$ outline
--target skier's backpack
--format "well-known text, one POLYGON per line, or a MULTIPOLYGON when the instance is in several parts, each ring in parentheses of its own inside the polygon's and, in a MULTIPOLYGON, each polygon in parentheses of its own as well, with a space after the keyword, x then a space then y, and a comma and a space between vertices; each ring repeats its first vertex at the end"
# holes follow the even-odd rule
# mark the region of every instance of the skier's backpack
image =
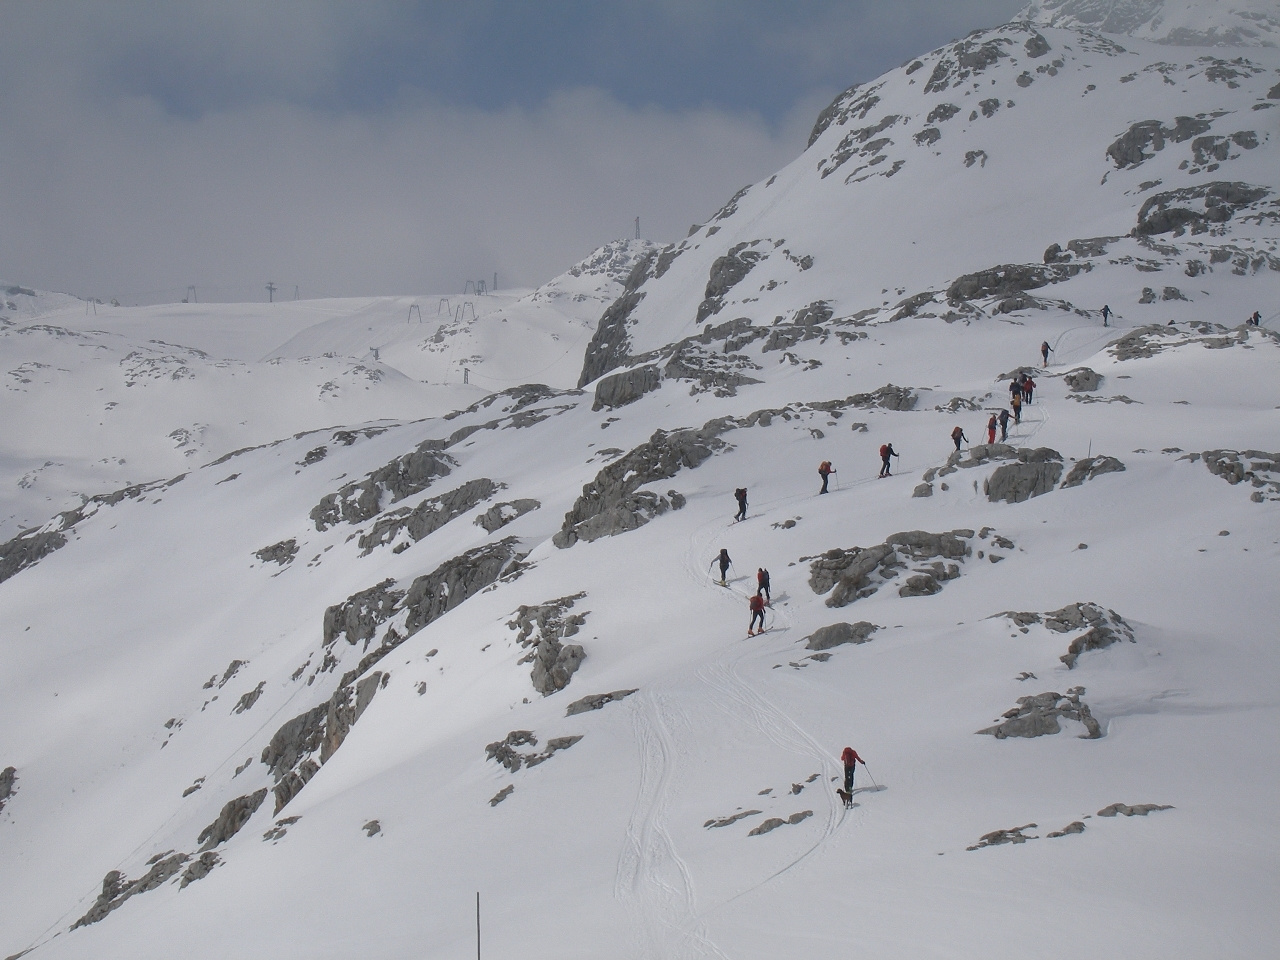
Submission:
POLYGON ((883 444, 880 448, 880 456, 883 458, 888 455, 889 444, 883 444))
POLYGON ((953 439, 958 439, 963 435, 963 431, 960 426, 956 426, 953 430, 951 435, 953 439))
POLYGON ((746 499, 747 494, 747 488, 737 488, 735 491, 735 497, 740 500, 746 499))
POLYGON ((827 474, 832 472, 832 466, 830 461, 824 461, 820 464, 819 471, 820 474, 827 474))

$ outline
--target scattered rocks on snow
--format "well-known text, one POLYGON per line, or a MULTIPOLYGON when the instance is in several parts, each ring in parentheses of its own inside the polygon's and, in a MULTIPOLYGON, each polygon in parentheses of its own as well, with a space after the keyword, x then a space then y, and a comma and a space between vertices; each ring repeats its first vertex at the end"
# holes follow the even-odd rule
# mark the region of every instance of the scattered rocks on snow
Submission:
POLYGON ((1080 834, 1085 831, 1085 825, 1080 821, 1074 821, 1060 830, 1047 834, 1047 838, 1059 838, 1070 835, 1080 834))
POLYGON ((1092 263, 1027 264, 1005 264, 956 278, 947 290, 947 299, 954 307, 972 300, 998 297, 1003 299, 1048 285, 1068 280, 1080 273, 1091 269, 1092 263))
POLYGON ((488 744, 485 749, 488 758, 497 762, 513 773, 518 772, 521 766, 533 767, 549 759, 556 753, 570 747, 582 739, 581 735, 553 738, 548 741, 544 750, 540 752, 520 753, 516 748, 522 746, 536 746, 538 741, 531 730, 511 731, 504 740, 488 744))
POLYGON ((228 801, 223 807, 215 821, 203 829, 196 841, 201 844, 201 851, 207 851, 223 843, 239 832, 261 805, 268 792, 265 787, 253 793, 228 801))
POLYGON ((838 607, 872 595, 911 564, 920 564, 935 557, 943 559, 913 569, 913 574, 899 589, 900 597, 923 596, 938 592, 943 582, 960 576, 960 565, 971 552, 968 540, 974 537, 973 530, 955 530, 948 533, 934 534, 921 531, 911 531, 894 534, 882 544, 867 548, 833 549, 816 558, 800 558, 811 561, 809 584, 816 594, 831 592, 825 604, 830 607, 838 607))
POLYGON ((748 832, 748 836, 758 836, 768 833, 781 826, 798 824, 814 814, 812 810, 806 810, 793 814, 786 819, 772 818, 767 819, 748 832))
POLYGON ((1236 451, 1232 450, 1212 450, 1201 453, 1192 453, 1179 458, 1190 462, 1202 461, 1211 473, 1234 485, 1248 481, 1254 489, 1250 499, 1256 502, 1280 500, 1280 453, 1273 453, 1257 450, 1236 451))
POLYGON ((1059 718, 1077 721, 1085 725, 1086 733, 1079 736, 1086 739, 1097 739, 1103 736, 1100 726, 1093 717, 1089 708, 1080 698, 1084 691, 1084 687, 1073 687, 1064 695, 1054 692, 1017 698, 1018 705, 1004 713, 1004 722, 976 732, 980 734, 988 734, 1000 739, 1012 737, 1030 738, 1059 733, 1061 729, 1059 718))
POLYGON ((1018 827, 994 831, 982 836, 977 844, 967 847, 966 850, 973 851, 987 847, 1011 843, 1016 844, 1024 843, 1032 839, 1038 839, 1038 837, 1024 835, 1023 831, 1037 828, 1037 823, 1031 823, 1018 827))
POLYGON ((515 788, 513 784, 509 784, 503 788, 488 801, 491 807, 495 806, 500 803, 512 794, 515 788))
POLYGON ((282 566, 292 562, 298 551, 298 546, 296 540, 291 538, 257 550, 254 555, 263 562, 274 562, 282 566))
POLYGON ((72 930, 100 921, 134 895, 156 889, 175 875, 190 858, 186 853, 171 852, 152 859, 149 870, 140 878, 130 881, 120 871, 112 870, 105 875, 101 891, 95 902, 86 913, 71 926, 72 930))
POLYGON ((1141 804, 1133 806, 1129 806, 1123 803, 1114 803, 1098 811, 1098 816, 1105 817, 1114 817, 1119 814, 1127 817, 1136 816, 1145 816, 1152 812, 1174 809, 1173 805, 1147 804, 1141 804))
POLYGON ((366 832, 366 836, 370 838, 381 833, 381 827, 380 822, 376 819, 372 819, 362 825, 361 829, 366 832))
POLYGON ((1063 467, 1060 454, 1049 448, 1038 448, 1031 450, 1025 449, 1018 450, 1018 463, 1001 464, 984 482, 984 492, 990 502, 1018 503, 1053 490, 1062 475, 1063 467))
POLYGON ((569 704, 566 710, 566 717, 601 709, 609 703, 619 701, 636 692, 638 688, 632 688, 603 694, 589 695, 569 704))
POLYGON ((1254 205, 1269 195, 1270 190, 1264 187, 1237 182, 1214 182, 1156 194, 1146 200, 1139 211, 1137 224, 1132 233, 1135 238, 1170 233, 1175 237, 1182 236, 1188 229, 1193 235, 1208 232, 1211 226, 1227 222, 1236 214, 1254 205))
POLYGON ((278 819, 263 835, 263 841, 277 842, 287 834, 287 828, 300 821, 301 816, 294 816, 278 819))
POLYGON ((392 504, 425 489, 438 477, 447 476, 458 462, 442 450, 446 442, 432 439, 421 442, 415 450, 394 460, 360 480, 343 485, 337 492, 325 496, 309 514, 319 532, 342 522, 357 524, 373 519, 381 512, 383 498, 388 496, 392 504))

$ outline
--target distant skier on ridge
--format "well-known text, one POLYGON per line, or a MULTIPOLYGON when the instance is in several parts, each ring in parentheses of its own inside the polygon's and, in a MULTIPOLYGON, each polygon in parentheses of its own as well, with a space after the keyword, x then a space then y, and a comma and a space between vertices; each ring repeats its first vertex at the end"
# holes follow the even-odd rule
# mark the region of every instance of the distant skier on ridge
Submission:
POLYGON ((987 443, 990 445, 995 443, 995 436, 997 425, 997 415, 993 412, 987 424, 987 443))
POLYGON ((1047 340, 1042 342, 1041 347, 1043 362, 1042 366, 1047 367, 1049 354, 1052 350, 1047 340))
POLYGON ((741 521, 746 519, 747 513, 747 488, 737 488, 734 494, 738 504, 738 510, 734 518, 735 521, 741 521))
POLYGON ((880 455, 882 459, 882 466, 878 477, 882 478, 890 476, 890 459, 899 455, 894 451, 891 443, 885 443, 880 448, 880 455))
POLYGON ((950 436, 955 444, 956 453, 960 452, 962 442, 969 442, 963 431, 962 427, 957 425, 953 430, 950 436))

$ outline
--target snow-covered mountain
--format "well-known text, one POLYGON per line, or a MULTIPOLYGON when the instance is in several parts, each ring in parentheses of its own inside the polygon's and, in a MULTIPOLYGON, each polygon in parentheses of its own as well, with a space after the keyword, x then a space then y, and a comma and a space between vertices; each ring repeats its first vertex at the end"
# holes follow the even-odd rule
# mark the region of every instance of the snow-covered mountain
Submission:
POLYGON ((1251 3, 1080 3, 1033 4, 1016 23, 972 34, 841 95, 819 116, 806 152, 673 245, 612 245, 532 294, 472 298, 475 320, 428 297, 283 305, 271 330, 263 307, 152 308, 90 325, 81 302, 0 328, 7 370, 28 369, 27 429, 10 416, 1 439, 6 463, 69 458, 82 442, 67 411, 96 397, 150 397, 118 422, 102 411, 90 456, 142 449, 172 423, 218 423, 198 452, 119 488, 85 489, 0 547, 0 953, 37 957, 449 957, 474 951, 479 891, 485 956, 586 957, 1035 956, 1050 950, 1110 957, 1265 956, 1277 935, 1277 672, 1274 577, 1280 572, 1280 334, 1280 51, 1261 44, 1267 10, 1251 3), (1004 442, 987 443, 986 425, 1024 369, 1038 384, 1004 442), (1183 27, 1223 42, 1244 21, 1257 29, 1246 48, 1162 44, 1183 27), (766 633, 745 635, 760 568, 772 572, 766 633), (837 793, 845 744, 864 757, 848 808, 837 793), (383 371, 367 392, 336 377, 383 371), (316 399, 328 379, 358 399, 316 399), (747 519, 733 524, 737 487, 748 489, 747 519), (721 548, 734 560, 725 585, 714 574, 721 548), (820 496, 818 463, 838 470, 820 496), (882 443, 899 454, 879 478, 882 443))

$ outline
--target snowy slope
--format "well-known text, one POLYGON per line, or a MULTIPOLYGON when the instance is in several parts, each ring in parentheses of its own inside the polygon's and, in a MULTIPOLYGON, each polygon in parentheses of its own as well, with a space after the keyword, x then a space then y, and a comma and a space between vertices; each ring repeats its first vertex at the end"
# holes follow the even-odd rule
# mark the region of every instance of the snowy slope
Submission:
MULTIPOLYGON (((630 246, 602 276, 583 269, 543 289, 451 331, 483 374, 520 370, 500 325, 522 322, 547 359, 577 336, 578 361, 544 386, 453 393, 459 413, 405 417, 377 390, 357 421, 191 465, 183 477, 95 499, 0 547, 0 772, 0 952, 42 957, 447 957, 474 951, 476 891, 482 895, 485 956, 768 957, 858 951, 874 957, 1020 957, 1060 951, 1109 957, 1266 956, 1279 931, 1273 797, 1280 782, 1274 580, 1280 569, 1277 289, 1276 51, 1170 48, 1020 23, 946 47, 835 101, 806 154, 686 239, 661 250, 630 246), (982 444, 987 417, 1006 403, 1009 373, 1038 365, 1042 340, 1055 350, 1006 446, 982 444), (746 638, 747 601, 759 566, 773 573, 767 633, 746 638), (867 759, 848 810, 835 793, 846 743, 867 759), (735 560, 726 586, 708 573, 721 547, 735 560), (584 295, 613 300, 592 333, 584 295), (748 520, 730 524, 737 486, 749 488, 748 520), (830 496, 816 496, 822 459, 837 466, 830 496), (889 440, 901 456, 882 480, 877 449, 889 440), (947 437, 958 425, 970 440, 958 456, 947 437)), ((283 365, 341 361, 374 326, 381 359, 417 383, 404 299, 335 311, 268 347, 283 365)), ((307 390, 278 377, 260 400, 290 409, 307 390)), ((96 366, 88 360, 67 378, 91 392, 96 366)))

